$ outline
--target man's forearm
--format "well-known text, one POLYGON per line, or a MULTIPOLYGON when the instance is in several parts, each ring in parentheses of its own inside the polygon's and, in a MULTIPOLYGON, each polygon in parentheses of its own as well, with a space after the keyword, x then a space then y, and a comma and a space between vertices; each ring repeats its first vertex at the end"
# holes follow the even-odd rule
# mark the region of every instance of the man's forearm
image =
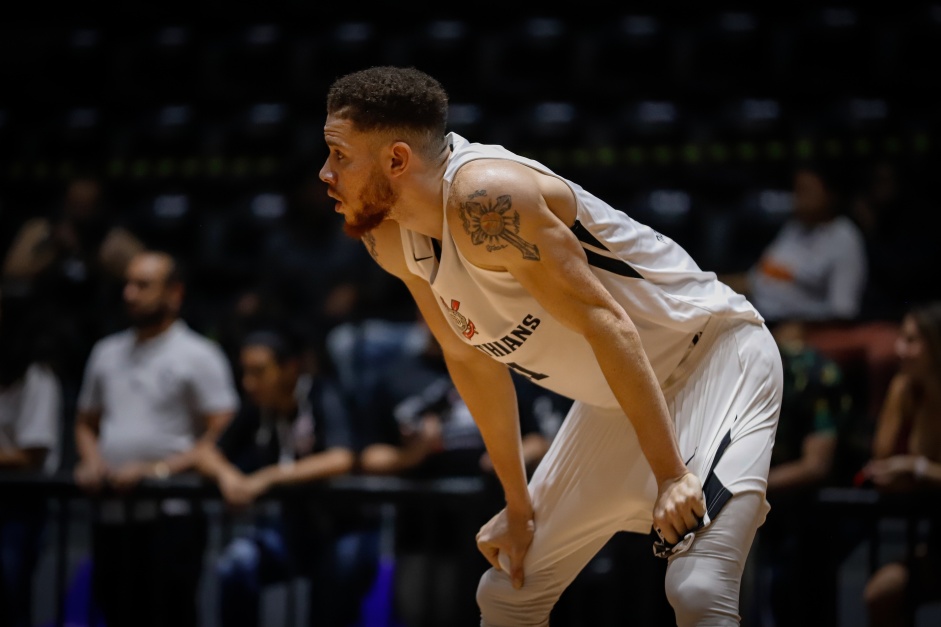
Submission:
POLYGON ((427 447, 417 438, 402 446, 396 446, 382 443, 370 445, 363 450, 360 461, 362 471, 371 474, 395 474, 414 468, 427 458, 428 454, 427 447))
POLYGON ((79 421, 75 428, 76 450, 81 461, 96 461, 101 459, 101 455, 98 446, 98 437, 96 431, 89 425, 79 421))
POLYGON ((0 451, 0 469, 27 469, 30 465, 30 457, 21 449, 11 449, 13 450, 0 451))
POLYGON ((284 465, 278 464, 268 466, 258 471, 266 480, 269 485, 289 484, 313 481, 348 473, 353 469, 355 457, 351 450, 344 448, 333 448, 322 452, 309 455, 291 464, 284 465))
POLYGON ((473 355, 466 359, 446 358, 448 370, 455 385, 469 409, 481 433, 495 471, 503 487, 508 509, 531 509, 532 505, 529 493, 523 455, 515 389, 511 376, 505 366, 483 355, 473 355))
POLYGON ((589 340, 604 375, 622 408, 634 427, 642 450, 658 482, 682 475, 687 470, 679 451, 673 423, 660 387, 636 331, 633 327, 611 321, 597 325, 598 330, 589 340))
MULTIPOLYGON (((214 443, 207 442, 200 442, 192 451, 195 458, 191 467, 207 478, 217 481, 225 473, 237 469, 223 454, 214 443)), ((183 472, 175 468, 181 467, 186 463, 187 459, 175 460, 171 459, 162 461, 167 464, 167 470, 171 472, 183 472), (179 465, 170 466, 170 460, 179 465)))

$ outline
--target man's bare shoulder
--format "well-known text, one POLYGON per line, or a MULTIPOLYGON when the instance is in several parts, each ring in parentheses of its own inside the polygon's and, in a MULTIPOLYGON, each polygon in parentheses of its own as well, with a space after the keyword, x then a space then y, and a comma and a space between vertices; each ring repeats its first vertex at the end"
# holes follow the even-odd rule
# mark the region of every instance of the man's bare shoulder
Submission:
POLYGON ((535 191, 538 172, 522 164, 502 159, 477 159, 466 164, 457 171, 451 184, 449 204, 455 201, 460 202, 479 190, 491 188, 499 189, 507 193, 521 193, 528 190, 535 191))
POLYGON ((509 198, 517 211, 524 215, 532 211, 541 212, 547 209, 568 225, 574 223, 576 212, 576 203, 573 191, 566 182, 554 175, 541 172, 524 164, 504 159, 481 159, 470 162, 459 169, 452 183, 448 200, 449 220, 470 200, 484 196, 509 198))

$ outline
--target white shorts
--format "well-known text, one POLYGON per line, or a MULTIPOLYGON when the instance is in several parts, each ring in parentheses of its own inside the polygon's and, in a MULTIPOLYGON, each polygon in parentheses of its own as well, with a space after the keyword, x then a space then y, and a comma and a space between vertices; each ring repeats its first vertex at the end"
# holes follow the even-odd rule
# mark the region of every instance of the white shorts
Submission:
MULTIPOLYGON (((713 319, 663 388, 676 427, 680 451, 690 470, 703 479, 711 521, 716 519, 726 499, 733 494, 752 491, 764 494, 782 395, 782 367, 778 347, 766 327, 751 322, 713 319)), ((576 401, 529 484, 535 510, 536 533, 523 567, 528 574, 547 568, 566 585, 616 531, 649 533, 657 491, 655 480, 629 420, 619 409, 603 409, 576 401)), ((758 520, 760 525, 768 511, 767 501, 758 520)))

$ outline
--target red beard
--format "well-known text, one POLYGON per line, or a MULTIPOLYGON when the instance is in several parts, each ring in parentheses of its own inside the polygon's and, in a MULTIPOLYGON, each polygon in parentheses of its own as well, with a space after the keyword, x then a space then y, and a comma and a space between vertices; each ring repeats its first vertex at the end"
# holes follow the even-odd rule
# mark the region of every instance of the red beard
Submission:
POLYGON ((397 195, 388 182, 380 173, 374 173, 371 178, 370 183, 361 195, 362 210, 354 216, 347 216, 344 225, 344 232, 349 236, 355 239, 360 239, 366 234, 381 224, 389 215, 393 206, 398 199, 397 195))

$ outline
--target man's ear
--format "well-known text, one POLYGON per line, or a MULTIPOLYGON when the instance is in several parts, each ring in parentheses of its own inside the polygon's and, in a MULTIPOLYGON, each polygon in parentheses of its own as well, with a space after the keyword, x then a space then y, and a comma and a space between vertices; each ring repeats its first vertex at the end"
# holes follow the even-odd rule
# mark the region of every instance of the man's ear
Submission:
POLYGON ((390 149, 390 176, 399 176, 405 172, 408 168, 412 157, 412 151, 409 145, 402 141, 398 141, 393 143, 390 149))

